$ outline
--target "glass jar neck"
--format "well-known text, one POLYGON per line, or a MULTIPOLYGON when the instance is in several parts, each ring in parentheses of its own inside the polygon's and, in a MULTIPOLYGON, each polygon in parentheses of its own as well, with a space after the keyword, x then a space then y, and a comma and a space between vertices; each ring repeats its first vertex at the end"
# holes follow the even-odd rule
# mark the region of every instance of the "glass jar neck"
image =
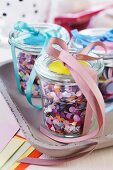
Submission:
MULTIPOLYGON (((110 35, 108 34, 111 34, 111 28, 91 28, 89 29, 85 29, 76 34, 75 32, 76 37, 73 36, 70 43, 70 48, 74 48, 78 50, 79 51, 80 51, 86 46, 85 44, 87 44, 88 45, 90 43, 96 41, 100 41, 104 42, 107 48, 107 52, 106 57, 109 56, 111 56, 112 55, 113 57, 113 41, 108 40, 110 35), (86 37, 83 38, 82 40, 82 36, 84 36, 88 37, 89 35, 89 39, 88 42, 86 38, 86 43, 84 38, 86 37), (84 45, 84 41, 85 43, 84 45)), ((92 53, 96 54, 102 56, 100 55, 105 55, 105 51, 101 48, 95 48, 97 49, 92 49, 92 53)))
MULTIPOLYGON (((49 70, 48 66, 53 62, 57 60, 56 59, 52 57, 48 56, 48 55, 46 52, 42 54, 44 56, 41 56, 36 60, 35 65, 35 69, 38 75, 46 78, 49 79, 57 81, 70 82, 74 83, 73 77, 69 74, 65 75, 67 74, 58 74, 49 70)), ((101 59, 99 60, 87 61, 88 63, 91 67, 92 68, 97 72, 98 77, 100 76, 104 68, 104 64, 103 59, 101 59)))
POLYGON ((42 48, 45 42, 48 32, 49 32, 49 35, 50 39, 52 37, 58 37, 62 39, 68 43, 70 39, 70 37, 68 31, 64 28, 58 25, 54 24, 47 24, 43 23, 41 24, 40 22, 40 24, 33 26, 43 34, 43 43, 42 41, 40 45, 40 38, 41 37, 30 37, 30 33, 26 32, 21 32, 16 30, 12 31, 9 35, 9 43, 12 44, 12 43, 14 44, 16 48, 23 49, 29 51, 36 51, 36 52, 38 51, 36 50, 41 51, 42 48), (38 42, 39 40, 39 44, 34 45, 30 44, 26 44, 24 41, 24 39, 27 39, 25 38, 32 38, 32 39, 34 42, 34 38, 35 38, 36 42, 38 42))

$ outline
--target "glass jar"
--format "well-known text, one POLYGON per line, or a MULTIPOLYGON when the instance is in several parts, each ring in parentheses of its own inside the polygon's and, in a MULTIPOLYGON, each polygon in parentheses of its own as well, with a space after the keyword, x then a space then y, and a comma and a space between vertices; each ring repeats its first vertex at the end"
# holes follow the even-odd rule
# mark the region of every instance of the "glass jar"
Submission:
MULTIPOLYGON (((64 28, 55 24, 51 24, 43 23, 30 27, 37 29, 40 33, 40 31, 44 34, 42 35, 37 35, 34 40, 34 37, 30 37, 31 35, 30 33, 25 30, 26 31, 20 31, 16 30, 16 29, 9 34, 9 42, 11 46, 11 48, 13 60, 15 74, 18 90, 20 92, 23 94, 27 93, 26 92, 26 88, 29 77, 30 74, 33 67, 34 63, 36 59, 39 55, 44 45, 46 38, 44 35, 49 32, 49 36, 54 37, 58 37, 62 39, 68 43, 70 39, 69 34, 64 28)), ((40 91, 38 77, 37 77, 34 82, 32 89, 32 95, 33 97, 37 97, 40 96, 40 91)))
MULTIPOLYGON (((101 76, 100 75, 99 82, 99 87, 105 101, 106 102, 110 101, 109 102, 113 101, 113 94, 112 95, 109 96, 109 93, 107 89, 108 89, 109 81, 107 80, 111 80, 109 79, 113 78, 113 63, 112 65, 113 61, 113 39, 112 42, 108 41, 107 42, 107 38, 102 38, 101 36, 105 35, 106 34, 106 37, 111 35, 107 34, 105 33, 110 30, 112 29, 104 28, 92 28, 90 29, 86 29, 79 32, 80 36, 88 36, 95 38, 95 36, 100 36, 101 38, 101 41, 106 45, 107 50, 107 54, 105 56, 105 53, 102 48, 98 48, 98 46, 96 49, 92 49, 92 51, 91 52, 98 55, 103 56, 104 56, 104 64, 105 66, 101 76), (110 97, 110 99, 108 98, 110 97), (111 99, 112 97, 112 101, 111 99)), ((70 42, 70 48, 71 48, 79 52, 85 47, 85 44, 82 44, 83 40, 81 41, 79 36, 79 34, 77 38, 76 36, 76 40, 73 36, 70 42)), ((96 40, 100 40, 100 39, 95 39, 96 42, 96 40)), ((109 90, 113 93, 113 89, 112 91, 111 90, 109 90)), ((93 42, 94 40, 90 41, 93 42)), ((88 39, 87 42, 88 44, 88 39)), ((112 38, 111 36, 110 38, 112 38)))
MULTIPOLYGON (((49 65, 54 61, 56 61, 56 59, 47 55, 45 52, 42 57, 39 57, 36 61, 34 66, 37 74, 39 77, 41 88, 41 95, 43 107, 44 119, 44 123, 48 130, 54 134, 63 137, 74 137, 81 136, 83 131, 85 115, 86 109, 87 101, 85 97, 81 91, 79 87, 74 81, 71 75, 69 74, 59 74, 49 70, 49 65)), ((104 67, 104 64, 102 59, 99 60, 87 62, 88 66, 89 65, 97 71, 98 75, 101 74, 102 71, 104 67)))

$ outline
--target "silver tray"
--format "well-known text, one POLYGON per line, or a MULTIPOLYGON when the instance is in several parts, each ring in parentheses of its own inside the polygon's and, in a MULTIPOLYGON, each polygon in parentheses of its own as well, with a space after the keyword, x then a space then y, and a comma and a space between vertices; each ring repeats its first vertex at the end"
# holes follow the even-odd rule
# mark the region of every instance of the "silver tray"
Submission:
MULTIPOLYGON (((74 143, 68 144, 64 144, 56 142, 45 136, 39 131, 39 126, 43 123, 42 119, 42 115, 43 113, 36 110, 30 106, 26 100, 25 96, 18 93, 15 81, 13 66, 12 62, 0 66, 0 91, 4 97, 6 101, 10 107, 14 115, 18 122, 20 127, 24 133, 25 136, 28 141, 37 149, 41 151, 41 152, 54 157, 62 157, 67 156, 71 154, 75 154, 80 150, 90 144, 92 141, 90 140, 86 142, 79 142, 79 144, 74 143)), ((105 129, 104 133, 102 137, 99 141, 99 144, 96 149, 104 148, 113 145, 113 108, 113 104, 110 105, 112 106, 108 105, 106 106, 105 121, 105 129)), ((34 102, 35 103, 41 103, 40 99, 36 98, 35 97, 34 102)))

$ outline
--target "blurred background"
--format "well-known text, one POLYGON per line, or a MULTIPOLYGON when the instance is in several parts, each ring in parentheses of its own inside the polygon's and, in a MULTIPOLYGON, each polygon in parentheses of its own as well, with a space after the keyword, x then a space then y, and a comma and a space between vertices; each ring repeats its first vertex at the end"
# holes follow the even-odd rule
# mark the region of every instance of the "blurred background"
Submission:
POLYGON ((19 20, 28 22, 28 23, 32 24, 36 24, 40 22, 49 22, 56 23, 63 26, 69 31, 76 28, 79 30, 89 27, 113 27, 113 9, 113 0, 61 0, 11 0, 1 0, 0 3, 0 38, 1 44, 5 44, 7 41, 7 39, 9 32, 12 28, 15 22, 19 20))

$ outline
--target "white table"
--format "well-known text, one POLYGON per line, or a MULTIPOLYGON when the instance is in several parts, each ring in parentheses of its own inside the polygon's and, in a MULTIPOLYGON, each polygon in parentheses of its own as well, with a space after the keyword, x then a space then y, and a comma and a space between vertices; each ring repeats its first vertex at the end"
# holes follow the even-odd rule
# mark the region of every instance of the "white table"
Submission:
MULTIPOLYGON (((108 148, 96 151, 89 155, 84 157, 77 160, 67 162, 61 165, 54 167, 46 167, 34 166, 30 166, 27 168, 25 169, 30 170, 113 170, 113 147, 110 147, 108 148)), ((7 62, 11 60, 11 54, 10 49, 6 49, 0 48, 0 64, 3 63, 7 62)))

